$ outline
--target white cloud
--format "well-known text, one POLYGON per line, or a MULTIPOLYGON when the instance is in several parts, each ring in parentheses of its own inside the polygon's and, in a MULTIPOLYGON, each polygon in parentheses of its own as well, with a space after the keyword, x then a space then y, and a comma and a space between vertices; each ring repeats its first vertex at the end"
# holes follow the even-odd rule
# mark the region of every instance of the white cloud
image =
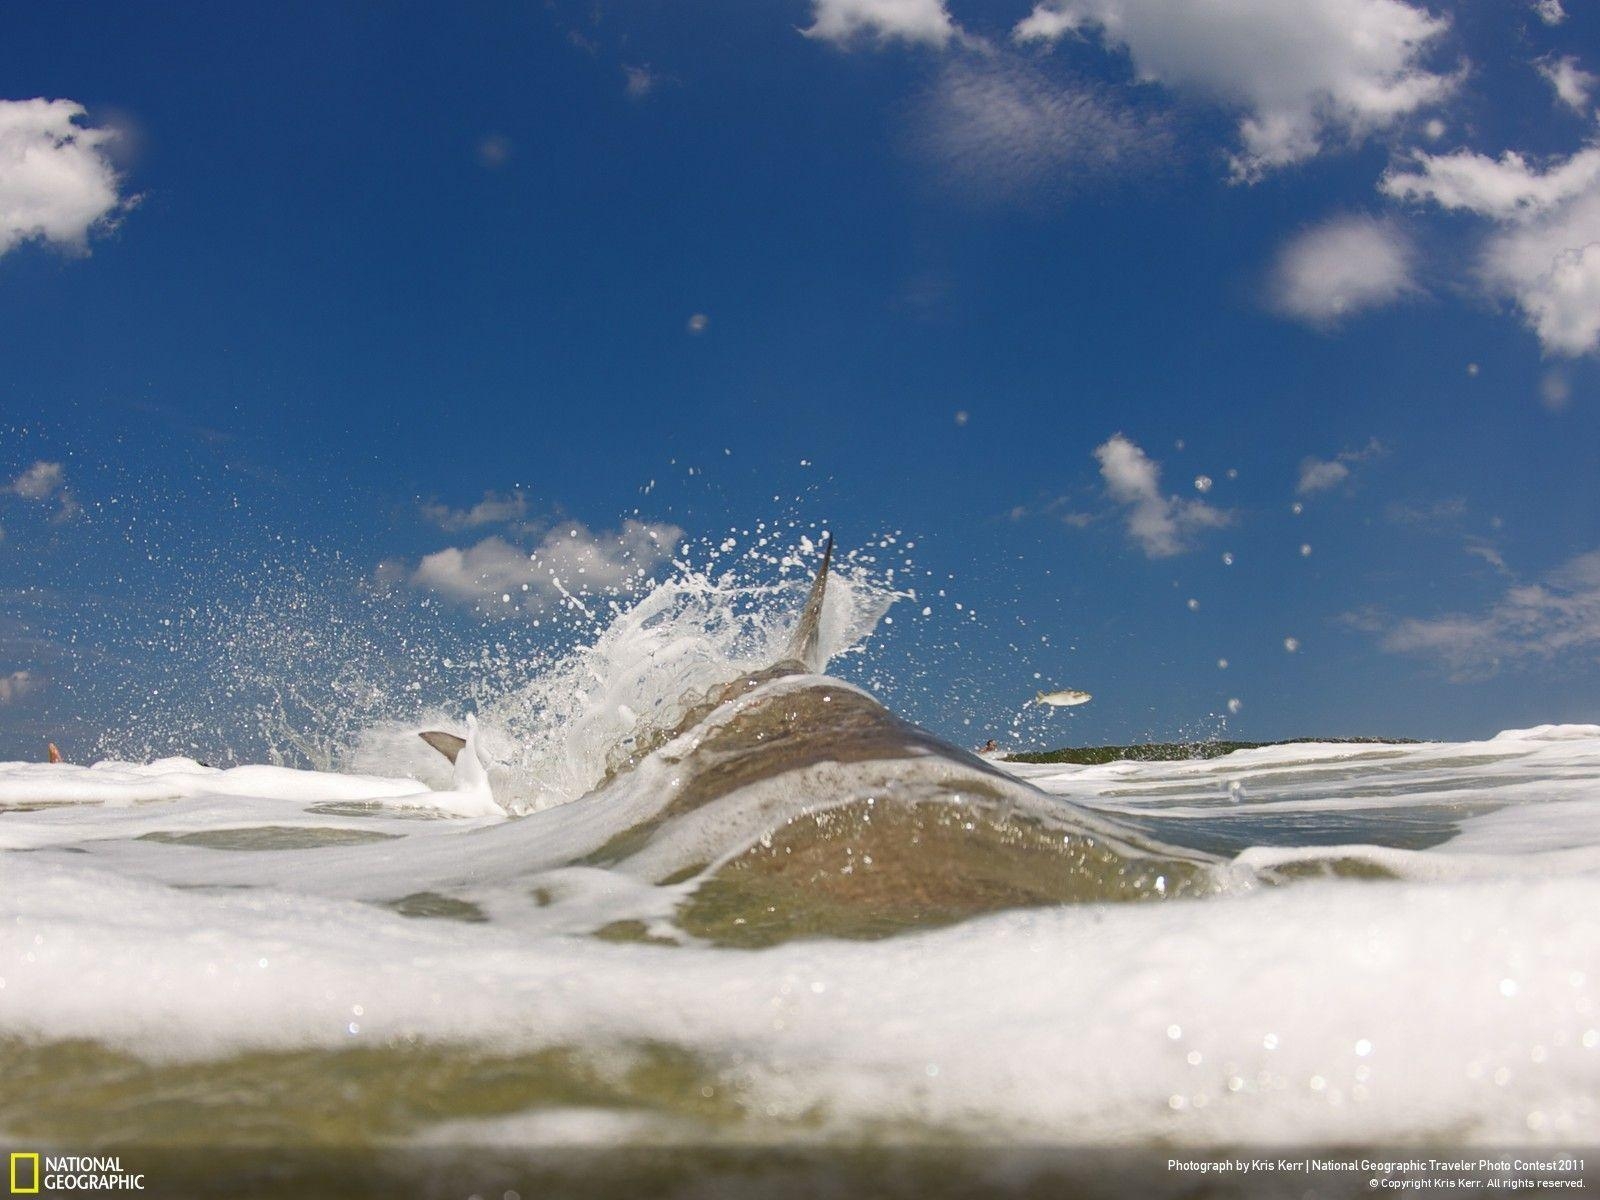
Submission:
POLYGON ((1487 291, 1514 301, 1547 352, 1574 357, 1600 349, 1600 149, 1597 145, 1539 171, 1521 155, 1509 151, 1497 160, 1465 151, 1445 156, 1418 155, 1413 170, 1387 174, 1379 187, 1392 196, 1468 211, 1496 221, 1498 227, 1485 238, 1479 255, 1478 276, 1487 291))
POLYGON ((1562 412, 1571 402, 1571 384, 1565 373, 1559 370, 1549 370, 1544 373, 1540 381, 1540 400, 1544 407, 1551 412, 1562 412))
POLYGON ((944 48, 957 34, 957 28, 942 0, 813 0, 813 24, 803 31, 806 36, 829 41, 839 45, 848 45, 867 36, 880 44, 895 40, 944 48))
POLYGON ((58 462, 39 460, 20 473, 9 483, 0 489, 0 493, 9 494, 31 502, 39 503, 56 502, 57 510, 52 519, 58 521, 69 519, 80 511, 80 507, 71 489, 66 485, 63 465, 58 462))
POLYGON ((1498 548, 1490 542, 1482 538, 1469 536, 1464 542, 1463 550, 1467 554, 1481 559, 1500 574, 1509 576, 1510 570, 1498 548))
POLYGON ((1108 495, 1126 510, 1125 517, 1127 530, 1149 558, 1169 557, 1185 551, 1190 534, 1202 529, 1220 527, 1229 523, 1229 515, 1202 502, 1162 494, 1160 480, 1160 467, 1136 444, 1121 433, 1114 435, 1094 451, 1108 495))
POLYGON ((624 64, 622 68, 625 79, 625 94, 634 99, 643 99, 652 93, 660 83, 660 77, 646 65, 636 66, 624 64))
POLYGON ((38 99, 0 102, 0 256, 27 241, 38 240, 77 251, 85 251, 90 234, 109 228, 129 202, 121 193, 121 182, 104 149, 115 133, 108 129, 88 127, 80 122, 86 110, 72 101, 38 99))
POLYGON ((485 167, 491 169, 499 169, 509 161, 513 148, 511 141, 503 135, 491 133, 483 136, 478 142, 477 151, 480 163, 485 167))
POLYGON ((1449 497, 1433 501, 1397 501, 1389 503, 1385 508, 1385 517, 1391 523, 1424 529, 1439 530, 1452 529, 1468 516, 1469 507, 1464 497, 1449 497))
POLYGON ((1094 523, 1097 518, 1093 513, 1080 511, 1070 497, 1065 496, 1053 497, 1043 496, 1036 503, 1015 505, 1008 513, 1009 520, 1018 521, 1036 517, 1043 517, 1057 520, 1071 528, 1082 529, 1094 523))
POLYGON ((963 57, 948 63, 924 99, 918 133, 919 150, 936 164, 940 179, 977 197, 1013 196, 1048 183, 1071 184, 1156 167, 1171 154, 1173 140, 1163 118, 1146 114, 1118 99, 1111 90, 1083 82, 1065 83, 1049 78, 1034 65, 1001 54, 963 57))
POLYGON ((1600 549, 1572 558, 1538 582, 1514 584, 1483 611, 1394 620, 1370 617, 1360 623, 1381 633, 1384 650, 1434 659, 1460 678, 1479 677, 1532 660, 1579 657, 1600 659, 1600 549))
POLYGON ((1545 24, 1554 26, 1561 23, 1567 18, 1561 0, 1533 0, 1532 6, 1536 13, 1545 24))
MULTIPOLYGON (((1574 357, 1600 349, 1600 195, 1588 206, 1589 230, 1595 237, 1585 246, 1559 250, 1549 239, 1550 231, 1522 231, 1495 242, 1488 260, 1489 269, 1517 299, 1545 349, 1557 354, 1574 357), (1533 274, 1529 268, 1554 250, 1543 273, 1533 274)), ((1559 228, 1553 231, 1558 243, 1572 240, 1571 234, 1559 228)))
POLYGON ((1352 473, 1352 466, 1380 455, 1384 452, 1383 446, 1374 438, 1361 450, 1341 452, 1330 460, 1321 460, 1314 457, 1307 457, 1301 461, 1296 489, 1296 494, 1307 495, 1331 489, 1347 481, 1352 473))
POLYGON ((1581 69, 1575 56, 1548 57, 1536 64, 1539 72, 1551 85, 1560 101, 1575 112, 1583 114, 1588 106, 1590 97, 1600 77, 1581 69))
POLYGON ((1499 220, 1521 219, 1547 212, 1594 189, 1600 180, 1600 148, 1594 146, 1540 172, 1521 155, 1509 150, 1497 160, 1465 150, 1443 155, 1416 154, 1411 169, 1390 169, 1381 179, 1378 189, 1392 198, 1418 202, 1431 201, 1446 209, 1464 210, 1499 220))
POLYGON ((1282 249, 1275 264, 1271 290, 1274 307, 1283 314, 1316 325, 1327 326, 1364 309, 1387 305, 1417 290, 1414 275, 1415 254, 1408 237, 1391 222, 1362 216, 1339 216, 1301 232, 1282 249))
POLYGON ((527 509, 527 497, 522 491, 515 489, 507 493, 485 492, 483 498, 468 509, 455 509, 437 502, 427 502, 420 505, 424 516, 447 531, 454 531, 517 520, 525 516, 527 509))
POLYGON ((41 461, 36 462, 15 477, 5 490, 11 494, 33 501, 46 501, 64 486, 64 468, 60 462, 41 461))
POLYGON ((21 701, 29 695, 38 691, 44 686, 44 680, 32 672, 22 669, 0 677, 0 705, 10 705, 21 701))
POLYGON ((529 553, 495 534, 467 548, 449 547, 424 557, 410 577, 414 584, 456 599, 469 600, 485 599, 500 593, 520 590, 533 576, 529 553))
MULTIPOLYGON (((528 601, 542 602, 558 595, 606 593, 631 590, 671 555, 683 532, 673 525, 628 520, 615 532, 593 532, 578 523, 568 522, 551 529, 531 552, 495 535, 463 548, 450 547, 423 558, 409 576, 410 583, 460 601, 483 602, 488 609, 510 609, 528 601), (511 596, 511 603, 502 602, 501 596, 511 596)), ((393 579, 397 573, 394 563, 379 566, 379 579, 393 579)))
POLYGON ((1308 458, 1302 463, 1296 490, 1297 494, 1309 494, 1330 489, 1346 481, 1351 473, 1347 464, 1336 460, 1325 461, 1308 458))
POLYGON ((1328 137, 1360 138, 1447 96, 1456 84, 1455 77, 1428 71, 1419 60, 1448 30, 1449 21, 1403 0, 1213 0, 1043 0, 1012 32, 1019 41, 1052 41, 1093 28, 1106 45, 1127 50, 1141 79, 1197 90, 1243 110, 1239 126, 1243 148, 1232 160, 1235 179, 1252 182, 1268 171, 1318 154, 1328 137))

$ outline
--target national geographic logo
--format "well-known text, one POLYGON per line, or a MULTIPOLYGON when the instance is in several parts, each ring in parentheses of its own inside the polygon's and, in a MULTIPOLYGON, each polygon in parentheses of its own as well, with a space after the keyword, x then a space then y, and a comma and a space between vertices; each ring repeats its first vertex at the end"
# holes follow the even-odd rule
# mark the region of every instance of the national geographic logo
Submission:
POLYGON ((37 1152, 11 1152, 9 1162, 9 1187, 11 1195, 37 1195, 43 1193, 71 1192, 144 1191, 145 1175, 125 1171, 118 1156, 72 1156, 42 1155, 37 1152))
POLYGON ((9 1173, 9 1183, 10 1191, 13 1195, 36 1194, 40 1191, 40 1155, 36 1153, 15 1153, 10 1154, 9 1173))

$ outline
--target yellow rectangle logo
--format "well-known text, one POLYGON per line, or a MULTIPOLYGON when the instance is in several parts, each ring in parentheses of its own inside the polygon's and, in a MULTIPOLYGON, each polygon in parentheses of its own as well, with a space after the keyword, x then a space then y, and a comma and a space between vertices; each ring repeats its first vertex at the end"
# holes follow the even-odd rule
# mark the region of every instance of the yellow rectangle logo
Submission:
POLYGON ((14 1152, 10 1154, 9 1171, 9 1182, 10 1192, 14 1195, 28 1195, 40 1193, 40 1154, 36 1152, 32 1153, 14 1152), (20 1176, 19 1164, 31 1164, 30 1182, 25 1186, 20 1176))

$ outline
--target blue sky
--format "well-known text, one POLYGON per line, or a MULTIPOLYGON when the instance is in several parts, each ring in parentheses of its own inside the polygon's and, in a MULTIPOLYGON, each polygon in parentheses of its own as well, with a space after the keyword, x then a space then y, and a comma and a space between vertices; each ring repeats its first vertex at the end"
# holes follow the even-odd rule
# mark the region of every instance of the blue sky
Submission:
POLYGON ((550 635, 558 621, 478 613, 553 535, 578 529, 596 576, 618 584, 671 546, 778 519, 829 527, 852 548, 899 530, 891 557, 943 597, 881 631, 867 674, 914 716, 965 741, 997 733, 1038 682, 1091 689, 1095 703, 1027 727, 1044 744, 1203 734, 1476 736, 1543 721, 1600 721, 1600 138, 1600 13, 1586 0, 1457 8, 1389 0, 1254 0, 1173 8, 1160 0, 1050 0, 1036 7, 933 0, 581 4, 233 6, 35 5, 15 10, 0 65, 0 756, 35 757, 45 736, 76 752, 177 697, 210 731, 173 747, 239 743, 219 631, 262 595, 310 594, 381 643, 388 603, 455 644, 550 635))

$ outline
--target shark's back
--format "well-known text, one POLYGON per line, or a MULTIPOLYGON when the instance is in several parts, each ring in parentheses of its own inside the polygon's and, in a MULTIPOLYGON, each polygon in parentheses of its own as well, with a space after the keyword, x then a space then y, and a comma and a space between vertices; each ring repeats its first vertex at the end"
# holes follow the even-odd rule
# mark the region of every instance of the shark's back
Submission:
MULTIPOLYGON (((827 675, 821 631, 833 551, 830 538, 785 654, 767 667, 738 675, 702 698, 688 701, 680 719, 641 738, 629 760, 575 804, 594 805, 597 823, 626 813, 623 826, 579 864, 619 869, 639 879, 689 888, 674 921, 685 932, 722 943, 763 944, 805 935, 870 937, 1009 907, 1189 894, 1211 886, 1206 864, 1141 846, 1137 835, 1058 800, 888 710, 875 696, 827 675)), ((446 755, 461 746, 451 735, 424 734, 425 739, 446 755)))

